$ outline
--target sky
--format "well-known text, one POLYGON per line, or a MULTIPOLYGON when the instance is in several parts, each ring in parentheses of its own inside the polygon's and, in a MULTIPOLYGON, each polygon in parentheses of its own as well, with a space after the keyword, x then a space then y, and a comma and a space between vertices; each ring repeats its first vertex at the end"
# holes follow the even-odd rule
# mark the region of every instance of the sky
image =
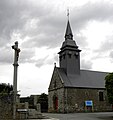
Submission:
POLYGON ((14 51, 11 47, 15 41, 19 41, 19 47, 21 50, 19 58, 18 77, 18 91, 21 96, 26 96, 35 95, 43 93, 48 93, 48 89, 49 85, 52 75, 54 67, 54 62, 58 68, 59 64, 59 59, 58 53, 64 40, 64 37, 68 18, 67 17, 67 9, 69 9, 69 18, 74 38, 74 39, 81 50, 81 69, 85 69, 90 70, 108 72, 113 72, 113 11, 113 0, 0 0, 0 83, 8 83, 13 84, 13 67, 14 51))

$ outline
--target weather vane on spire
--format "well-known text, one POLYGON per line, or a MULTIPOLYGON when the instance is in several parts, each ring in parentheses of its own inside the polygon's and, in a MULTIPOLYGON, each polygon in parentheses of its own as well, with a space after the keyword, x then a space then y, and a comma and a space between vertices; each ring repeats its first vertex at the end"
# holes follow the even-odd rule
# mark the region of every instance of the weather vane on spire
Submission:
POLYGON ((69 7, 67 10, 67 15, 69 21, 69 7))

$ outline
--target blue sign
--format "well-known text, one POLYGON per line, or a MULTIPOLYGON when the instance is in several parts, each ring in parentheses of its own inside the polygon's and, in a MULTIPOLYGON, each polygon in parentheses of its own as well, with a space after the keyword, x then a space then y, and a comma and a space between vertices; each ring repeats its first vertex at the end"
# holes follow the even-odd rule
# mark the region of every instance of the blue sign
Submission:
POLYGON ((89 101, 85 101, 85 105, 88 106, 93 106, 93 103, 90 99, 89 101))

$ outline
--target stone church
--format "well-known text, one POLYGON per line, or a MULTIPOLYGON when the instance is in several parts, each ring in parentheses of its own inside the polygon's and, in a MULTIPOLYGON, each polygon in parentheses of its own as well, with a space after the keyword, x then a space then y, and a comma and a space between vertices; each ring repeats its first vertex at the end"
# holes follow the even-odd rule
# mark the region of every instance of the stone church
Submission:
POLYGON ((60 49, 59 56, 59 63, 60 67, 56 67, 56 65, 55 64, 52 76, 48 90, 48 111, 51 112, 59 112, 63 113, 74 112, 93 111, 107 111, 112 110, 112 108, 110 104, 108 103, 107 96, 105 88, 105 76, 109 73, 104 72, 100 72, 87 70, 81 70, 80 67, 80 53, 81 51, 74 40, 73 39, 73 35, 70 24, 69 20, 68 19, 65 35, 65 39, 60 49))

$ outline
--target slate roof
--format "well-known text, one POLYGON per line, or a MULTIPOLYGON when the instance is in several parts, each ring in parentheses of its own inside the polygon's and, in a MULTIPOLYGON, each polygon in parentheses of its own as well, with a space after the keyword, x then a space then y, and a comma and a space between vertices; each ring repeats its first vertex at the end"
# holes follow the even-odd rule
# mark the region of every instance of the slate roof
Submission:
POLYGON ((63 81, 65 87, 72 87, 87 88, 105 88, 105 76, 109 73, 105 72, 101 72, 86 70, 80 70, 80 75, 74 74, 76 75, 68 75, 68 77, 64 71, 64 69, 57 67, 57 69, 62 81, 63 81))

